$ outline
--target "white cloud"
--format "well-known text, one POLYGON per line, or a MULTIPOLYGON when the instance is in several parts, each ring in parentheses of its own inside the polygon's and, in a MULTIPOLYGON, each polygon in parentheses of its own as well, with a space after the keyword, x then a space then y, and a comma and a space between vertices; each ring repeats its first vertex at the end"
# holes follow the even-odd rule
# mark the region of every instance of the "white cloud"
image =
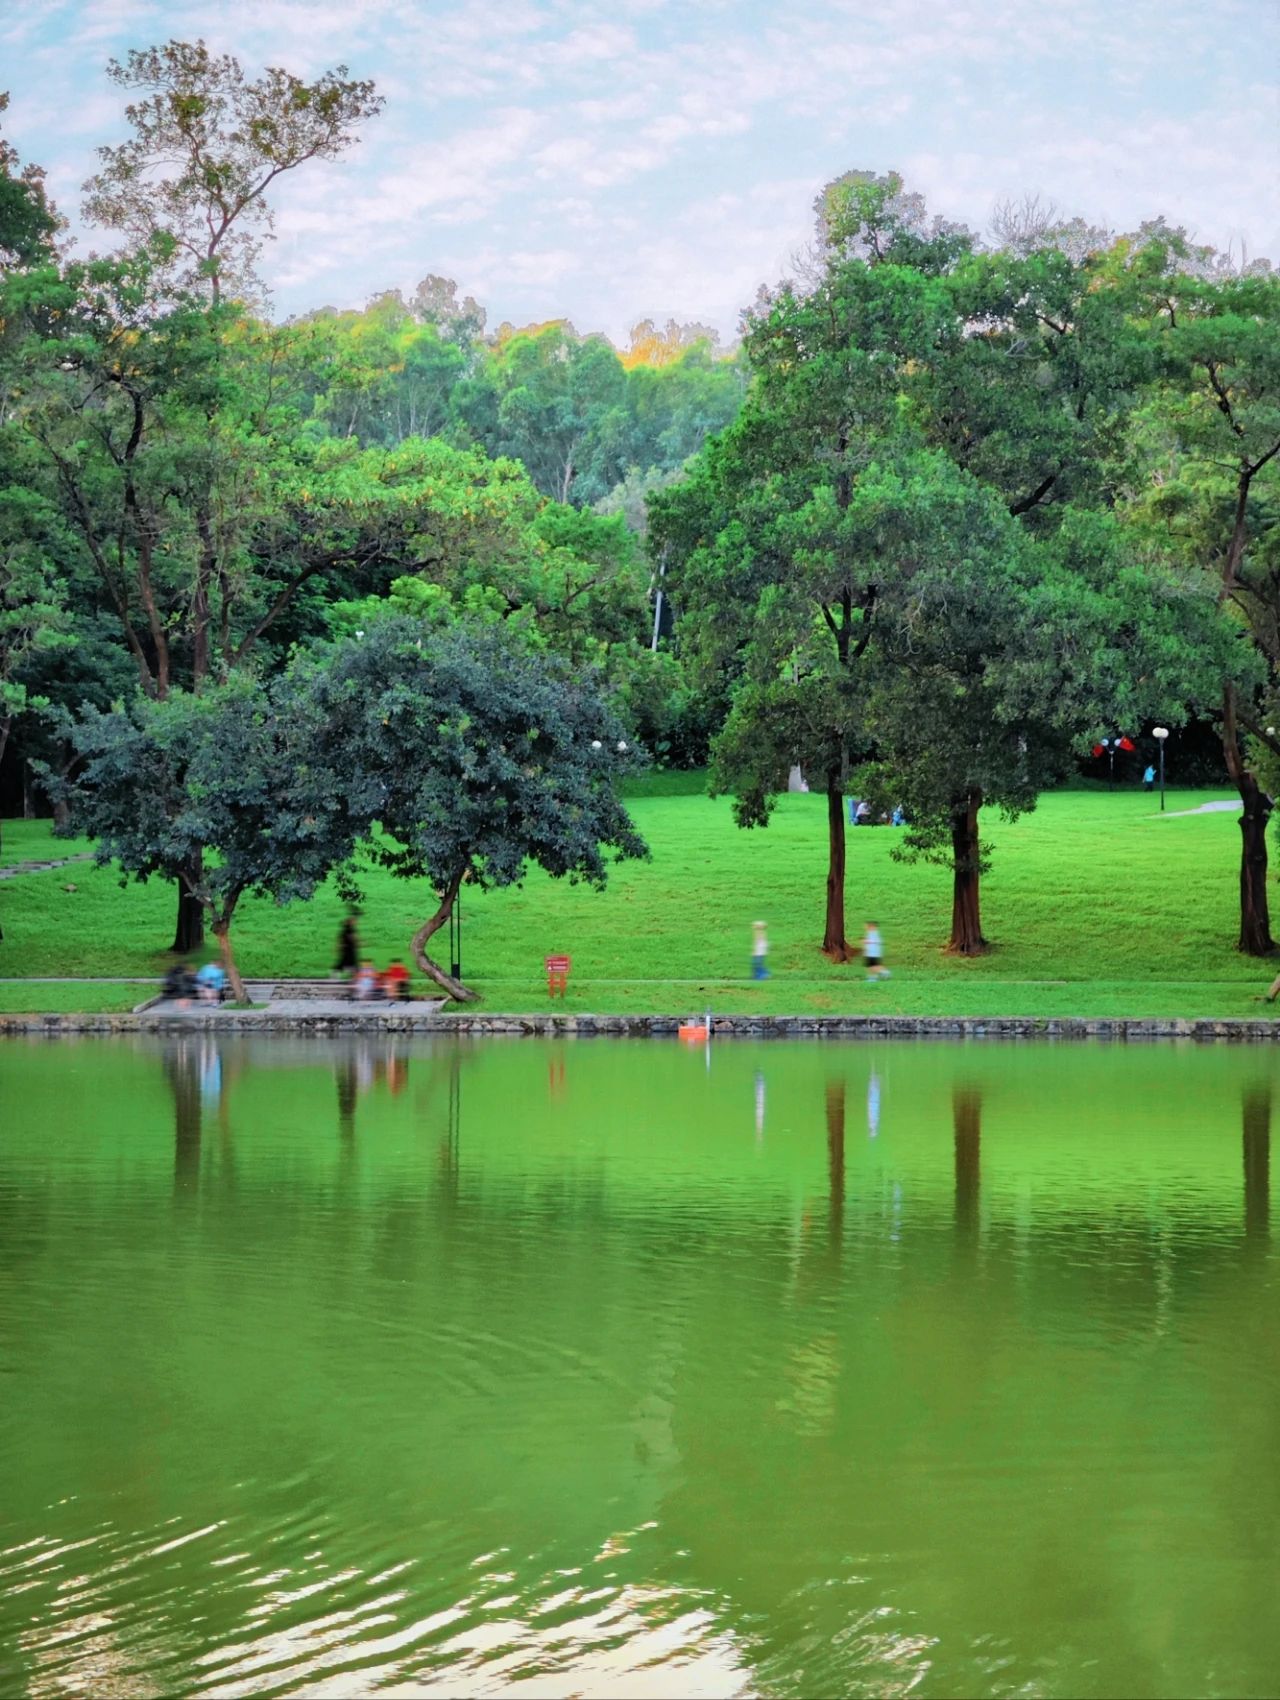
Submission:
POLYGON ((759 0, 702 0, 694 6, 634 0, 284 0, 215 6, 199 0, 63 0, 0 18, 6 58, 20 66, 8 130, 25 156, 44 162, 68 213, 94 164, 93 145, 120 135, 119 99, 100 76, 106 57, 172 35, 200 35, 249 64, 284 63, 306 75, 340 61, 380 82, 388 108, 340 163, 309 167, 280 186, 277 241, 266 262, 282 310, 303 310, 320 298, 357 302, 388 283, 447 268, 488 304, 493 319, 565 316, 620 332, 643 314, 709 317, 729 331, 759 282, 775 279, 810 231, 812 199, 824 180, 851 166, 898 167, 938 211, 984 226, 996 199, 1037 189, 1065 208, 1125 226, 1162 211, 1215 242, 1246 237, 1251 253, 1280 247, 1275 183, 1277 12, 1243 0, 1086 0, 1068 9, 1040 0, 796 0, 782 13, 759 0))

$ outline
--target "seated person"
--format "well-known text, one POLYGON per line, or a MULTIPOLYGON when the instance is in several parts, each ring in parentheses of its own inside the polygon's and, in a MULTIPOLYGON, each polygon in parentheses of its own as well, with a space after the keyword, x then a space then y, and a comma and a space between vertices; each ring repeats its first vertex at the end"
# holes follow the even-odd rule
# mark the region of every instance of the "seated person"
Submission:
POLYGON ((383 996, 390 1002, 409 1001, 409 973, 400 958, 395 958, 381 975, 381 987, 383 996))
POLYGON ((873 825, 873 813, 870 803, 864 799, 858 803, 855 815, 855 825, 873 825))
POLYGON ((166 971, 162 984, 162 995, 166 998, 184 1004, 196 995, 197 989, 196 980, 188 963, 184 962, 175 962, 166 971))
POLYGON ((207 962, 198 971, 195 978, 199 997, 202 1002, 220 1002, 225 994, 226 976, 222 967, 214 962, 207 962))
POLYGON ((371 962, 365 961, 358 968, 354 977, 352 995, 358 1001, 370 1001, 382 996, 378 976, 371 962))

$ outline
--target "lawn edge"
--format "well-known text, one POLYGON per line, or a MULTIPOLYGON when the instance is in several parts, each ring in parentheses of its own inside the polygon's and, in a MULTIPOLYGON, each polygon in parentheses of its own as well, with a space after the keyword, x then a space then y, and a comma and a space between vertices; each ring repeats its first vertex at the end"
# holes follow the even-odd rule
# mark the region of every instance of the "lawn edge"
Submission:
MULTIPOLYGON (((423 1013, 364 1010, 336 1015, 283 1015, 262 1009, 222 1010, 155 1016, 145 1013, 0 1013, 0 1036, 14 1037, 203 1031, 337 1035, 355 1033, 579 1037, 605 1036, 673 1038, 688 1015, 527 1013, 423 1013)), ((841 1015, 716 1015, 711 1023, 714 1038, 927 1038, 1182 1039, 1263 1042, 1280 1039, 1280 1018, 1111 1017, 841 1015)))

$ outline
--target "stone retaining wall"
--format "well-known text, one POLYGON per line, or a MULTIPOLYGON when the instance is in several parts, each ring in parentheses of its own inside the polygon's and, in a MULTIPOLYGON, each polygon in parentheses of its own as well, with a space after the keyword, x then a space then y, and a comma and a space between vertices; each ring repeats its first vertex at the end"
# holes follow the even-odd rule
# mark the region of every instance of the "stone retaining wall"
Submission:
MULTIPOLYGON (((194 1031, 314 1033, 323 1037, 342 1033, 673 1037, 686 1016, 424 1013, 354 1010, 337 1015, 274 1014, 264 1010, 230 1011, 224 1007, 215 1016, 194 1010, 181 1016, 145 1014, 0 1014, 0 1035, 35 1037, 86 1034, 169 1033, 194 1031)), ((713 1017, 714 1037, 881 1039, 1026 1038, 1140 1040, 1171 1038, 1259 1042, 1280 1039, 1280 1021, 1271 1019, 951 1017, 790 1015, 713 1017)))

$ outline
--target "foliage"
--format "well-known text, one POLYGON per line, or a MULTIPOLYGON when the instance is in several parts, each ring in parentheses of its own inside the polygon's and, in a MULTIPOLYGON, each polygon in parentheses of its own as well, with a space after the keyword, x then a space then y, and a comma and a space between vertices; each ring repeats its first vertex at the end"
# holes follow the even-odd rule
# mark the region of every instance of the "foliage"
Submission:
MULTIPOLYGON (((52 258, 55 238, 61 228, 61 221, 48 199, 42 169, 32 164, 22 165, 13 146, 0 137, 0 274, 12 269, 40 264, 52 258)), ((7 110, 10 96, 0 91, 0 116, 7 110)))
POLYGON ((2 759, 15 717, 45 704, 47 699, 29 689, 27 674, 36 661, 51 651, 74 643, 64 589, 41 546, 48 521, 48 513, 36 494, 13 485, 0 485, 0 755, 2 759))
POLYGON ((276 66, 250 82, 234 56, 212 54, 203 43, 172 40, 163 46, 130 52, 125 62, 110 61, 107 76, 120 88, 142 93, 125 111, 134 134, 124 143, 98 149, 102 169, 86 184, 85 214, 91 223, 122 232, 135 247, 150 247, 161 236, 171 257, 172 284, 184 290, 207 284, 214 303, 226 292, 251 294, 261 238, 253 230, 271 231, 271 211, 263 196, 279 177, 310 160, 336 158, 352 144, 355 127, 379 111, 383 103, 371 82, 348 79, 344 65, 308 83, 276 66))
POLYGON ((1116 439, 1154 358, 1130 322, 1133 294, 1127 278, 1107 289, 1091 257, 1076 266, 1062 254, 976 256, 967 234, 927 220, 898 180, 854 172, 819 197, 819 250, 808 276, 761 299, 744 344, 755 379, 740 420, 705 452, 692 479, 653 500, 650 547, 673 560, 683 636, 708 671, 731 674, 734 705, 714 751, 716 782, 735 790, 740 823, 764 825, 791 764, 815 768, 829 797, 830 845, 825 951, 844 955, 842 795, 851 762, 863 760, 858 783, 892 791, 915 815, 906 849, 933 854, 946 844, 955 875, 951 949, 985 949, 978 908, 978 811, 986 801, 1017 814, 1062 770, 1071 745, 1102 722, 1154 713, 1176 722, 1189 704, 1213 697, 1216 667, 1230 663, 1233 649, 1208 597, 1122 536, 1109 518, 1116 439))
POLYGON ((287 675, 269 690, 244 673, 225 685, 196 695, 176 691, 161 702, 138 695, 130 707, 88 714, 73 734, 83 765, 76 782, 76 827, 95 838, 98 863, 117 863, 125 875, 143 882, 154 876, 182 881, 208 915, 236 996, 245 997, 229 935, 236 908, 248 891, 281 903, 308 897, 351 854, 360 823, 349 805, 347 771, 311 696, 287 675))
POLYGON ((474 995, 426 956, 427 941, 448 920, 463 880, 482 890, 518 884, 532 862, 554 877, 604 886, 607 876, 606 849, 628 858, 647 853, 616 793, 616 778, 634 764, 622 728, 589 673, 531 651, 506 629, 462 623, 437 630, 391 616, 314 661, 311 682, 316 713, 342 754, 349 805, 360 818, 379 821, 383 836, 373 839, 372 856, 400 877, 427 878, 438 895, 438 909, 416 932, 413 949, 420 967, 457 998, 474 995))

